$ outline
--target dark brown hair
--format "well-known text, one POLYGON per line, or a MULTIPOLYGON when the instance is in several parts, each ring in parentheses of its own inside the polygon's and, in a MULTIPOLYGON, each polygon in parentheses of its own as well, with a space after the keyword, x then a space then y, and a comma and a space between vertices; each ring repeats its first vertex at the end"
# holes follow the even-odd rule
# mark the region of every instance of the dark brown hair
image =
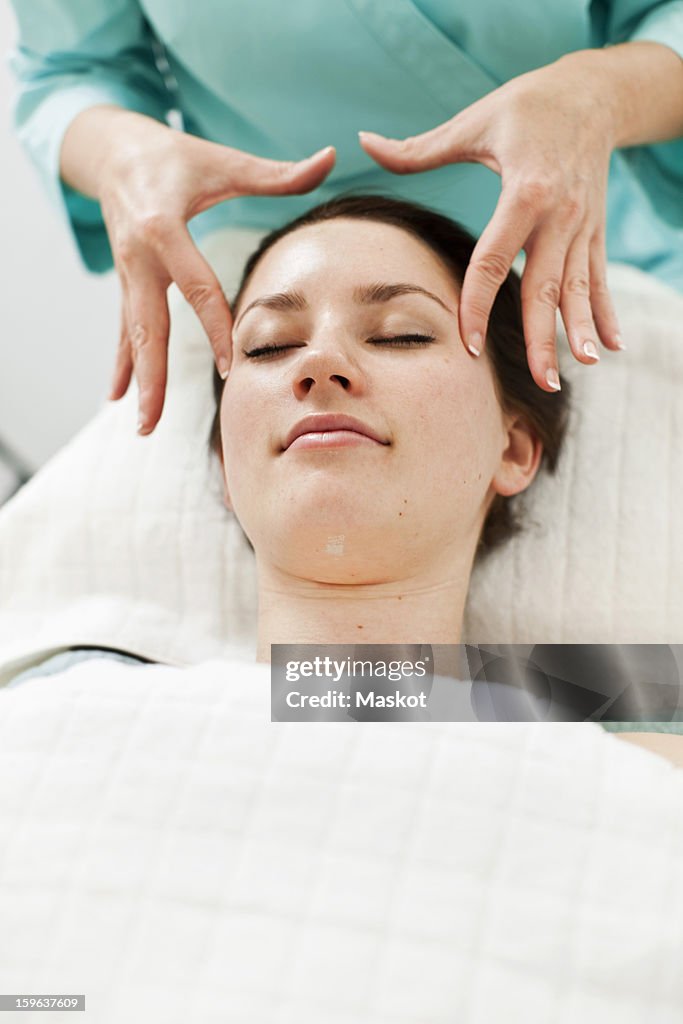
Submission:
MULTIPOLYGON (((499 290, 490 314, 485 347, 492 365, 499 399, 505 412, 522 416, 544 446, 541 466, 552 472, 556 466, 567 422, 569 386, 565 381, 561 392, 551 394, 539 388, 530 374, 523 331, 520 277, 512 269, 499 290)), ((383 195, 345 193, 315 207, 264 237, 246 263, 238 289, 231 303, 231 309, 235 311, 253 272, 264 254, 281 238, 302 227, 342 217, 395 225, 424 242, 445 265, 459 290, 477 240, 458 223, 436 211, 415 203, 383 195)), ((522 524, 513 507, 514 497, 496 495, 491 503, 479 540, 477 555, 487 552, 521 529, 522 524)), ((210 448, 221 455, 220 410, 223 382, 214 366, 213 380, 216 409, 209 438, 210 448)))

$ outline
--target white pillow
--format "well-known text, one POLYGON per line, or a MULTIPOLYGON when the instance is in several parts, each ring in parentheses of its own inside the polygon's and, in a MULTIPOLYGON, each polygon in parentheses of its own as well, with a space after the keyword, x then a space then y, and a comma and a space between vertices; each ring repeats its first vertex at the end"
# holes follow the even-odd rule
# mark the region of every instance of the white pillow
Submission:
MULTIPOLYGON (((213 410, 211 353, 200 323, 176 290, 172 289, 168 388, 163 418, 153 434, 143 439, 136 435, 136 388, 118 403, 110 403, 0 511, 0 684, 49 651, 76 645, 111 646, 169 664, 186 665, 255 648, 256 604, 255 562, 237 523, 223 507, 220 468, 206 446, 213 410)), ((475 568, 466 614, 465 639, 472 643, 683 642, 683 402, 683 296, 631 267, 611 265, 609 279, 628 352, 603 354, 599 366, 582 367, 572 359, 557 316, 562 373, 574 386, 570 432, 556 476, 539 478, 525 497, 529 528, 475 568)), ((264 233, 227 228, 207 239, 203 247, 230 297, 235 292, 244 262, 264 233)))

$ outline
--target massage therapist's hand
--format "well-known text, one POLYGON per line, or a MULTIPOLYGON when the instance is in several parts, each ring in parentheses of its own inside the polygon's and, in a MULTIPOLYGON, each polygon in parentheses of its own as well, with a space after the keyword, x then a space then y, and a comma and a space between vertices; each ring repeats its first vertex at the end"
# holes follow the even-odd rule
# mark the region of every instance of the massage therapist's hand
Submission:
POLYGON ((220 201, 246 195, 278 195, 306 193, 319 185, 335 164, 332 146, 305 160, 290 163, 267 159, 174 130, 146 116, 115 107, 99 106, 84 111, 70 124, 61 150, 61 175, 68 184, 99 200, 122 289, 122 315, 119 347, 110 399, 124 396, 134 371, 139 389, 140 433, 151 433, 160 418, 165 397, 169 324, 167 288, 174 281, 198 316, 208 336, 221 375, 226 376, 231 360, 232 313, 214 272, 194 244, 185 222, 220 201))
POLYGON ((459 313, 460 332, 466 346, 476 355, 482 351, 491 306, 515 258, 523 248, 527 257, 522 279, 523 319, 529 366, 534 380, 546 392, 559 389, 556 343, 556 311, 559 306, 573 354, 583 364, 597 361, 599 342, 612 351, 622 347, 617 320, 606 285, 606 193, 610 158, 615 142, 615 116, 610 104, 610 90, 597 62, 588 64, 571 54, 552 64, 514 78, 436 128, 406 140, 393 140, 371 133, 360 133, 362 148, 388 171, 401 174, 423 171, 458 162, 479 162, 502 176, 502 190, 494 214, 477 243, 463 285, 459 313))

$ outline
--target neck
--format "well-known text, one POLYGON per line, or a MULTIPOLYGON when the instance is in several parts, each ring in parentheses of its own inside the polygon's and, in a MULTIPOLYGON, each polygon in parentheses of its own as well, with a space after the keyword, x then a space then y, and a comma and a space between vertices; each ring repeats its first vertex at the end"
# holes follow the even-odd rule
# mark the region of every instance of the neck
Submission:
POLYGON ((270 661, 270 645, 278 643, 340 643, 430 643, 459 644, 471 565, 471 557, 461 565, 442 567, 417 577, 378 583, 352 584, 322 583, 294 576, 271 565, 259 565, 259 615, 257 661, 270 661))

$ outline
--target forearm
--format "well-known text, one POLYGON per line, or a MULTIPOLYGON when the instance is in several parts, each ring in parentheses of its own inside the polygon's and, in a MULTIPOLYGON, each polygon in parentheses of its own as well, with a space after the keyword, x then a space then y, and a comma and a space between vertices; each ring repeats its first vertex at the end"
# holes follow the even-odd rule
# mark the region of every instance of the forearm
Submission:
POLYGON ((583 80, 596 86, 596 102, 611 106, 614 131, 614 148, 631 147, 675 139, 683 136, 683 59, 671 48, 660 43, 645 41, 634 41, 600 49, 577 51, 559 59, 567 65, 576 67, 585 76, 583 80))
POLYGON ((117 106, 97 105, 84 110, 75 117, 65 132, 60 151, 60 176, 67 185, 81 193, 94 199, 100 198, 103 173, 112 160, 125 158, 126 152, 133 148, 137 139, 149 139, 149 133, 158 131, 165 132, 171 129, 152 118, 117 106))

